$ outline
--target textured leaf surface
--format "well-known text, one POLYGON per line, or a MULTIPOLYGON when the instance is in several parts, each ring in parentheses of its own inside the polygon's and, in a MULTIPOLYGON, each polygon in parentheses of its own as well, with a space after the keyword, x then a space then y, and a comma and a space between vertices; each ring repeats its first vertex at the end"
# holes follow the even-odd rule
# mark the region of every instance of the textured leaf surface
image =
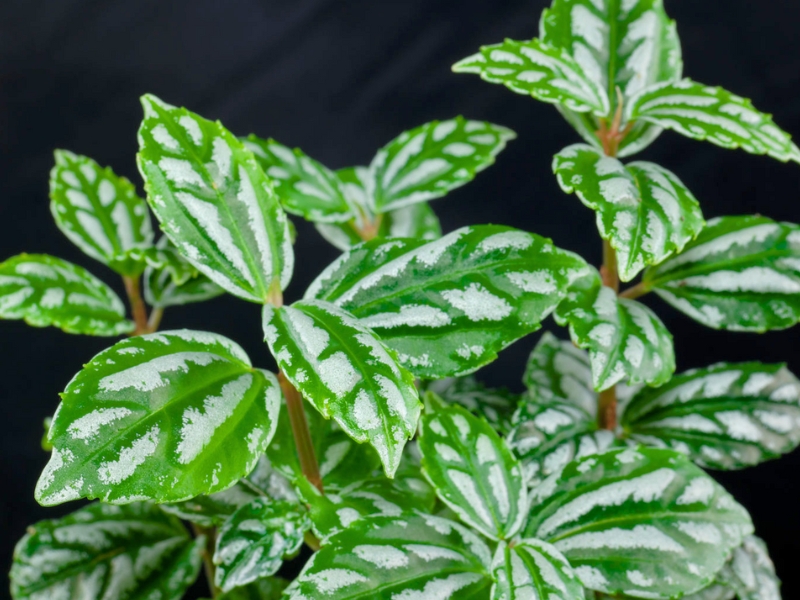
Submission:
POLYGON ((530 518, 523 535, 551 542, 565 555, 585 587, 611 594, 621 593, 656 598, 669 598, 696 591, 707 585, 723 565, 729 554, 752 530, 752 524, 746 511, 712 479, 682 455, 673 451, 644 448, 616 450, 574 461, 532 490, 530 518))
POLYGON ((148 265, 144 273, 144 294, 146 302, 154 307, 163 308, 208 300, 222 294, 224 290, 215 284, 205 276, 198 273, 196 269, 182 257, 166 237, 162 237, 153 250, 146 258, 148 265))
POLYGON ((684 596, 682 600, 733 600, 736 594, 728 587, 715 583, 695 593, 684 596))
POLYGON ((627 120, 643 120, 699 140, 705 140, 725 148, 740 148, 753 154, 766 154, 784 162, 790 160, 800 162, 800 149, 791 141, 791 137, 775 125, 770 115, 757 111, 749 100, 737 96, 721 88, 707 86, 687 79, 677 82, 669 82, 644 89, 632 99, 626 108, 627 120))
POLYGON ((632 384, 645 383, 649 385, 660 385, 667 381, 675 370, 675 360, 671 334, 651 310, 638 302, 623 298, 618 298, 612 289, 602 285, 599 275, 595 272, 575 284, 564 302, 559 305, 555 316, 560 325, 569 325, 571 337, 576 345, 590 352, 594 389, 601 391, 625 379, 632 384))
POLYGON ((467 376, 455 378, 448 378, 431 382, 426 389, 435 393, 447 403, 460 405, 483 418, 499 433, 506 433, 510 427, 512 416, 517 407, 519 400, 519 395, 511 392, 505 388, 490 389, 476 380, 474 376, 467 376))
POLYGON ((266 498, 257 498, 236 511, 219 529, 213 561, 217 566, 215 573, 215 584, 225 591, 254 582, 261 578, 273 575, 282 566, 283 558, 298 551, 303 542, 304 533, 311 527, 306 510, 297 503, 278 501, 266 498))
POLYGON ((648 445, 668 446, 687 455, 699 465, 710 468, 731 469, 750 466, 793 450, 800 442, 800 381, 782 365, 769 365, 758 363, 720 364, 687 372, 672 378, 666 385, 656 389, 644 389, 636 395, 624 412, 621 422, 632 438, 648 445))
POLYGON ((647 265, 658 264, 669 256, 682 250, 703 228, 704 222, 698 202, 691 193, 673 173, 650 162, 636 162, 625 165, 617 159, 603 155, 601 150, 582 144, 576 144, 566 148, 556 155, 553 162, 553 169, 563 190, 568 193, 576 193, 582 203, 597 212, 597 226, 602 238, 608 240, 617 253, 619 276, 622 281, 630 281, 647 265))
POLYGON ((69 333, 111 336, 127 333, 133 330, 133 323, 125 318, 125 307, 115 292, 105 284, 81 267, 48 255, 35 255, 21 254, 0 263, 0 319, 24 319, 28 324, 39 327, 53 325, 69 333))
POLYGON ((553 545, 534 539, 519 540, 511 547, 504 542, 500 543, 495 553, 492 565, 493 577, 495 581, 491 594, 492 600, 534 600, 538 599, 559 600, 585 600, 584 589, 565 557, 553 545))
POLYGON ((440 499, 466 523, 492 539, 509 539, 522 527, 527 507, 527 493, 519 463, 495 431, 487 423, 460 407, 454 406, 422 418, 419 446, 422 456, 423 472, 435 489, 440 499))
POLYGON ((259 580, 249 585, 233 589, 229 592, 221 594, 218 598, 220 600, 280 600, 283 594, 283 590, 288 586, 288 582, 282 578, 276 577, 267 577, 259 580))
POLYGON ((65 150, 57 150, 55 154, 56 164, 51 172, 50 179, 51 212, 60 230, 85 253, 124 275, 139 275, 144 267, 142 263, 129 255, 130 251, 151 247, 153 243, 153 233, 146 202, 136 194, 135 187, 126 178, 115 175, 110 168, 103 168, 90 158, 77 155, 65 150))
POLYGON ((289 380, 326 419, 333 418, 348 435, 360 443, 369 442, 377 451, 387 475, 392 476, 398 467, 404 445, 415 433, 421 406, 411 373, 397 364, 394 354, 366 327, 345 311, 327 302, 304 301, 277 309, 268 305, 264 307, 264 331, 266 340, 281 369, 289 380))
POLYGON ((383 213, 416 203, 438 198, 472 180, 477 173, 494 163, 495 156, 505 148, 506 143, 517 136, 512 131, 504 127, 485 122, 468 120, 460 116, 450 120, 430 122, 402 134, 378 151, 370 166, 371 175, 374 182, 374 205, 376 213, 383 213))
POLYGON ((682 253, 645 272, 643 280, 646 289, 655 291, 661 298, 694 319, 712 328, 758 332, 789 327, 800 321, 800 226, 790 223, 782 223, 758 216, 731 216, 711 220, 695 241, 687 245, 682 253))
POLYGON ((491 582, 488 572, 491 556, 487 547, 477 536, 465 528, 447 519, 424 515, 404 515, 400 517, 382 517, 360 521, 347 530, 333 537, 307 564, 299 576, 287 590, 290 600, 304 600, 320 598, 343 600, 359 598, 447 598, 456 596, 460 599, 486 599, 491 582))
POLYGON ((165 233, 185 257, 216 284, 234 295, 256 302, 264 302, 275 287, 285 288, 291 278, 294 260, 288 222, 270 182, 250 150, 220 124, 206 120, 184 109, 166 104, 148 94, 142 98, 145 114, 139 133, 138 165, 146 184, 149 202, 165 233))
POLYGON ((306 297, 327 300, 353 313, 398 352, 400 362, 420 378, 433 379, 468 373, 494 360, 498 352, 521 337, 539 328, 541 322, 566 294, 567 287, 589 269, 580 257, 557 248, 548 239, 507 227, 487 225, 463 228, 433 242, 405 239, 368 242, 349 251, 328 267, 306 291, 306 297))
POLYGON ((68 384, 48 435, 55 449, 38 482, 34 496, 42 505, 53 505, 85 496, 119 504, 145 498, 160 502, 180 501, 225 489, 253 470, 275 431, 280 403, 280 390, 274 374, 252 368, 243 349, 226 338, 210 333, 180 330, 130 338, 97 355, 68 384))
POLYGON ((587 73, 568 51, 545 43, 538 39, 522 42, 506 39, 503 43, 480 47, 480 52, 460 61, 453 66, 454 72, 479 74, 485 81, 502 84, 512 91, 533 97, 542 101, 561 105, 575 112, 589 112, 603 118, 610 113, 610 101, 606 91, 591 74, 587 73))
POLYGON ((718 580, 735 591, 738 600, 781 600, 780 583, 765 543, 759 538, 755 536, 748 536, 739 548, 734 551, 728 563, 718 576, 718 580))
POLYGON ((199 571, 205 538, 191 539, 180 521, 147 504, 134 504, 122 507, 94 503, 58 520, 42 521, 31 527, 15 548, 11 576, 11 595, 16 600, 73 599, 98 600, 102 599, 129 600, 144 598, 179 599, 195 579, 199 571))

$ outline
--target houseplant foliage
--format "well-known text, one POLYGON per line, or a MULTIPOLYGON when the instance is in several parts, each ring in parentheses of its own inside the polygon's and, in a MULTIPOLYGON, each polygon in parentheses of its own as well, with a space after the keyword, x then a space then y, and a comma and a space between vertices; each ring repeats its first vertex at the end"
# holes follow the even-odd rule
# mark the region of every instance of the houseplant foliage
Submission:
POLYGON ((800 151, 769 117, 735 94, 683 78, 679 37, 660 0, 555 0, 542 16, 539 38, 487 45, 453 67, 554 105, 584 140, 556 153, 552 168, 563 190, 595 212, 605 258, 599 270, 540 235, 498 225, 469 226, 444 235, 429 203, 468 182, 493 161, 515 134, 501 126, 459 117, 425 124, 401 134, 378 151, 370 165, 335 170, 272 139, 236 136, 219 123, 146 95, 137 159, 147 199, 128 181, 85 157, 58 150, 51 178, 51 207, 58 227, 85 253, 123 277, 131 315, 113 290, 85 269, 52 256, 22 254, 0 263, 0 317, 92 336, 129 336, 91 359, 66 386, 44 442, 52 454, 34 493, 45 506, 81 499, 94 501, 67 516, 33 525, 17 546, 10 575, 13 598, 180 598, 204 568, 211 596, 222 598, 536 599, 667 598, 764 600, 780 598, 778 577, 747 512, 704 469, 741 469, 793 450, 800 442, 800 382, 783 364, 714 364, 677 374, 671 335, 657 315, 637 298, 653 291, 678 310, 708 327, 759 332, 790 327, 800 320, 800 235, 798 226, 758 216, 724 216, 705 222, 700 202, 672 171, 654 163, 621 161, 652 143, 664 129, 784 161, 800 161, 800 151), (211 332, 158 329, 163 310, 225 293, 263 306, 263 337, 277 364, 275 373, 255 366, 237 343, 211 332), (341 253, 293 304, 283 300, 294 269, 293 230, 287 214, 310 220, 341 253), (523 375, 524 393, 487 389, 471 375, 511 343, 538 330, 550 314, 571 338, 546 333, 539 338, 523 375), (284 562, 305 561, 294 582, 279 577, 284 562), (156 241, 150 210, 161 227, 156 241))

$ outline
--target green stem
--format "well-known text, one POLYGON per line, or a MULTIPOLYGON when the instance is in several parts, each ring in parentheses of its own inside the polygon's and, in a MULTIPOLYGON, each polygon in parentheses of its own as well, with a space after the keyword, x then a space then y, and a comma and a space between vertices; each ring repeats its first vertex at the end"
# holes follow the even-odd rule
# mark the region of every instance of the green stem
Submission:
POLYGON ((603 240, 603 265, 602 272, 604 285, 613 289, 615 293, 619 293, 619 288, 620 282, 618 272, 618 266, 616 253, 608 240, 603 240))
POLYGON ((134 336, 141 335, 149 332, 149 327, 146 307, 141 295, 140 285, 140 281, 138 277, 123 276, 126 291, 129 301, 135 325, 134 336))
POLYGON ((302 396, 281 371, 278 375, 280 385, 286 400, 287 410, 302 472, 313 485, 323 493, 323 485, 308 424, 305 413, 302 396))
POLYGON ((619 294, 620 297, 630 299, 635 299, 649 293, 650 289, 646 286, 644 282, 641 282, 625 290, 619 294))
POLYGON ((148 320, 148 331, 152 333, 158 330, 164 313, 164 308, 156 307, 151 312, 150 316, 148 320))
POLYGON ((192 523, 191 526, 193 531, 197 537, 203 535, 206 539, 206 546, 203 551, 202 555, 205 575, 207 580, 210 593, 212 598, 216 598, 222 591, 215 585, 215 578, 216 568, 213 562, 213 556, 215 549, 215 532, 213 528, 208 528, 192 523))

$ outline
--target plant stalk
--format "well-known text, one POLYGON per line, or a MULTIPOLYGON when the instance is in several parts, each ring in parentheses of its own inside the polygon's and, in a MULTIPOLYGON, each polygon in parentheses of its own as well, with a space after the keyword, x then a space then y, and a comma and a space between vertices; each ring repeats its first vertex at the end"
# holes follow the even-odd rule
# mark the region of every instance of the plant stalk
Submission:
POLYGON ((158 330, 164 313, 164 308, 158 307, 152 309, 150 316, 148 320, 148 332, 152 333, 158 330))
POLYGON ((146 307, 141 295, 140 282, 138 277, 123 276, 126 291, 129 301, 135 325, 134 336, 145 334, 150 332, 146 307))
POLYGON ((645 282, 641 282, 625 290, 619 294, 620 297, 630 299, 635 299, 640 297, 646 294, 650 291, 644 283, 645 282))
POLYGON ((206 539, 206 547, 204 548, 202 558, 203 558, 204 572, 207 580, 210 593, 212 598, 217 598, 222 591, 216 586, 215 579, 216 568, 213 562, 213 556, 215 549, 216 539, 214 528, 208 528, 192 523, 191 526, 193 531, 198 538, 202 534, 206 539))
POLYGON ((310 482, 323 493, 323 487, 322 480, 319 469, 304 408, 302 396, 281 371, 278 375, 279 382, 285 398, 293 435, 302 472, 310 482))

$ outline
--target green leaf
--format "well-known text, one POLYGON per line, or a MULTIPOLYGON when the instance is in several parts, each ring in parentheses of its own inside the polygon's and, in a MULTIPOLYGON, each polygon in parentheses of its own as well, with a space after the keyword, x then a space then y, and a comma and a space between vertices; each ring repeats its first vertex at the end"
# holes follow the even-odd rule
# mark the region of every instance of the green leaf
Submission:
POLYGON ((327 419, 333 418, 348 435, 360 443, 369 442, 377 451, 387 475, 391 477, 398 467, 403 446, 414 435, 421 407, 412 375, 397 364, 394 354, 366 327, 345 311, 327 302, 304 301, 279 308, 265 305, 263 315, 265 338, 283 373, 308 401, 327 419))
POLYGON ((226 338, 210 333, 180 330, 128 338, 94 357, 68 384, 52 424, 49 438, 55 449, 36 486, 35 498, 43 505, 53 505, 83 497, 121 504, 145 498, 158 502, 175 502, 223 490, 253 470, 275 431, 280 403, 280 390, 274 374, 253 368, 244 350, 226 338))
POLYGON ((213 560, 217 568, 215 574, 215 584, 225 591, 254 582, 260 578, 273 575, 282 566, 283 558, 297 552, 303 542, 304 533, 311 527, 306 510, 296 503, 286 502, 276 502, 267 498, 256 498, 236 511, 221 527, 218 534, 213 560))
POLYGON ((721 568, 731 552, 753 528, 747 512, 718 484, 681 454, 672 451, 641 448, 637 449, 613 450, 569 463, 561 472, 553 475, 532 491, 530 517, 523 535, 550 542, 566 556, 584 586, 609 594, 621 593, 652 598, 673 598, 696 591, 706 586, 721 568))
POLYGON ((741 363, 737 364, 719 364, 674 376, 666 385, 656 389, 644 389, 635 396, 623 413, 621 423, 632 439, 648 445, 665 446, 686 454, 700 466, 719 469, 734 469, 754 465, 792 450, 800 443, 800 381, 781 364, 741 363))
MULTIPOLYGON (((695 593, 683 597, 682 600, 733 600, 735 594, 729 587, 715 583, 695 593)), ((780 600, 779 597, 774 600, 780 600)))
POLYGON ((730 216, 711 220, 695 241, 687 245, 682 253, 645 272, 643 282, 645 291, 652 290, 677 309, 703 324, 716 329, 759 332, 790 327, 800 321, 800 225, 783 223, 759 216, 730 216))
POLYGON ((11 575, 11 595, 16 600, 65 598, 131 600, 158 598, 165 600, 178 600, 197 577, 206 538, 200 537, 192 540, 179 521, 148 504, 133 504, 121 507, 94 503, 60 519, 42 521, 31 527, 15 548, 11 575))
POLYGON ((739 600, 781 600, 780 581, 777 576, 765 543, 759 538, 755 536, 747 536, 741 546, 734 551, 728 563, 717 577, 719 581, 734 590, 739 600))
POLYGON ((608 240, 617 253, 619 276, 622 281, 630 281, 646 266, 663 262, 670 255, 680 252, 688 242, 694 239, 705 225, 697 200, 673 173, 650 162, 635 162, 625 165, 617 159, 603 155, 602 151, 583 144, 576 144, 566 148, 556 155, 553 162, 553 169, 563 190, 568 193, 576 193, 582 203, 597 212, 597 226, 602 238, 608 240))
POLYGON ((419 378, 433 379, 469 373, 494 360, 498 352, 516 340, 539 328, 541 322, 565 296, 568 286, 589 270, 586 263, 577 255, 558 249, 548 239, 507 227, 488 225, 462 228, 434 242, 407 239, 375 240, 353 248, 328 267, 308 288, 305 297, 329 301, 351 312, 397 352, 401 363, 419 378))
POLYGON ((688 79, 675 82, 668 82, 643 89, 627 104, 625 112, 626 120, 643 120, 674 131, 693 139, 704 140, 725 148, 739 148, 754 154, 765 154, 784 162, 791 160, 800 163, 800 150, 791 140, 791 136, 777 127, 769 114, 758 112, 749 100, 737 96, 721 88, 706 86, 688 79))
POLYGON ((50 174, 50 185, 51 211, 59 229, 86 254, 125 276, 138 276, 145 266, 141 261, 130 255, 131 251, 149 248, 153 243, 153 232, 146 203, 136 193, 135 187, 126 178, 117 176, 110 168, 103 168, 90 158, 77 155, 65 150, 55 150, 56 163, 50 174))
POLYGON ((460 116, 450 120, 430 122, 402 134, 385 146, 377 153, 370 166, 371 176, 374 183, 374 205, 376 213, 382 213, 398 209, 412 204, 438 198, 472 180, 476 174, 494 163, 495 156, 504 149, 507 142, 515 138, 517 134, 506 128, 486 122, 467 120, 460 116))
POLYGON ((486 420, 495 430, 502 434, 507 432, 511 424, 511 418, 519 402, 519 395, 511 392, 505 388, 494 389, 488 388, 471 376, 455 378, 448 378, 431 382, 427 385, 427 390, 435 393, 447 403, 460 405, 486 420))
POLYGON ((341 183, 334 172, 296 148, 291 149, 271 139, 262 139, 252 134, 243 141, 245 147, 252 152, 263 169, 272 179, 277 193, 285 210, 317 223, 336 223, 346 221, 352 217, 352 209, 342 189, 341 183))
POLYGON ((183 305, 210 300, 222 294, 224 290, 205 276, 199 274, 182 284, 176 284, 167 270, 158 271, 148 267, 145 271, 144 279, 145 283, 144 293, 147 303, 154 307, 165 308, 170 306, 183 305))
POLYGON ((585 600, 584 589, 564 556, 553 545, 534 539, 526 539, 515 542, 512 547, 504 542, 500 543, 495 553, 492 565, 493 577, 495 581, 491 594, 491 600, 534 600, 538 599, 559 600, 585 600))
POLYGON ((627 380, 632 384, 644 383, 655 386, 665 383, 675 370, 675 359, 671 335, 663 324, 650 309, 635 301, 617 297, 612 289, 602 285, 599 274, 594 272, 573 285, 568 296, 558 307, 555 317, 560 325, 569 325, 572 340, 578 346, 588 350, 591 358, 593 384, 596 391, 604 390, 621 381, 627 380))
POLYGON ((483 534, 493 539, 510 539, 521 527, 526 514, 527 496, 520 465, 495 431, 486 423, 459 406, 455 406, 422 417, 419 447, 422 457, 423 472, 435 489, 439 498, 465 522, 483 534))
POLYGON ((114 336, 132 332, 134 324, 125 318, 125 307, 115 292, 105 284, 81 267, 48 255, 35 255, 21 254, 0 263, 0 319, 24 319, 26 323, 39 327, 53 325, 69 333, 105 336, 114 336))
POLYGON ((481 47, 480 52, 456 63, 453 67, 454 72, 479 74, 485 81, 502 84, 512 91, 533 97, 541 101, 560 105, 572 111, 582 113, 589 112, 602 118, 610 114, 611 106, 607 92, 598 83, 597 79, 585 71, 568 51, 551 45, 537 39, 522 42, 506 39, 503 43, 481 47))
POLYGON ((286 591, 290 600, 325 597, 330 600, 343 600, 361 598, 448 598, 457 593, 459 600, 477 600, 486 598, 491 582, 488 572, 491 556, 487 547, 477 536, 458 524, 443 518, 425 515, 404 515, 400 517, 382 517, 360 521, 332 538, 306 565, 300 575, 286 591))
POLYGON ((279 577, 264 578, 246 586, 235 588, 229 592, 221 594, 217 600, 281 600, 284 590, 289 584, 289 582, 279 577))
POLYGON ((276 289, 284 289, 291 279, 294 258, 287 217, 281 208, 270 180, 264 173, 250 150, 220 124, 206 120, 184 109, 169 106, 150 94, 141 98, 145 114, 139 133, 138 165, 146 184, 150 204, 168 238, 195 267, 226 291, 247 300, 264 303, 276 289))

